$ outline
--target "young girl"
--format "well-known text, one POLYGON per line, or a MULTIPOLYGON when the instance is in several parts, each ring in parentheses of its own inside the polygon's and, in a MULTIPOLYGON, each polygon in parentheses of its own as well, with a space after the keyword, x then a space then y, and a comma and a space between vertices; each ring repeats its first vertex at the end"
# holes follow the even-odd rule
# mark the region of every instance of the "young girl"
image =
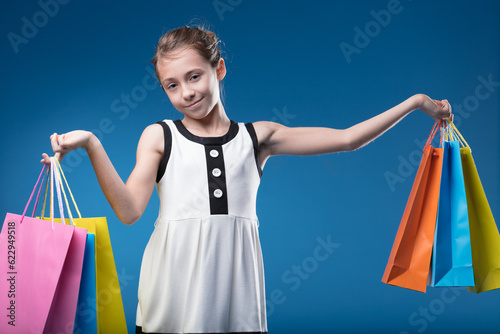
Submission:
MULTIPOLYGON (((258 222, 256 214, 256 196, 262 170, 268 158, 277 155, 312 155, 355 150, 369 143, 394 125, 413 110, 420 109, 436 120, 451 117, 451 109, 447 100, 437 101, 421 94, 415 95, 396 106, 370 119, 344 130, 325 128, 290 128, 276 123, 264 121, 246 124, 233 122, 227 115, 220 97, 219 84, 226 75, 225 63, 220 54, 217 37, 211 32, 200 28, 182 27, 169 32, 160 38, 153 61, 158 79, 173 105, 183 116, 182 120, 167 120, 148 126, 144 131, 138 143, 136 165, 126 183, 121 180, 97 137, 88 131, 75 131, 60 135, 52 134, 51 141, 53 150, 60 160, 69 151, 79 148, 86 149, 102 189, 118 218, 127 225, 135 223, 144 211, 156 184, 160 200, 160 210, 153 233, 145 250, 140 275, 136 324, 138 333, 267 333, 263 264, 258 232, 258 222)), ((43 154, 45 163, 50 163, 48 156, 43 154)))

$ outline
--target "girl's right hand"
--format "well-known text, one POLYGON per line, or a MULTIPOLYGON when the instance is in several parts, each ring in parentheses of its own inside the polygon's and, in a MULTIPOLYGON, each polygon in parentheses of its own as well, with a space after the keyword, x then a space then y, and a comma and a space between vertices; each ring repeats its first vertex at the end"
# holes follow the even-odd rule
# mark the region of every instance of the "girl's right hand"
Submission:
MULTIPOLYGON (((88 131, 76 130, 60 135, 56 133, 50 136, 52 148, 55 154, 55 157, 60 161, 62 160, 65 154, 73 150, 80 148, 84 148, 86 149, 89 143, 93 136, 93 134, 88 131)), ((46 153, 42 153, 43 158, 41 162, 46 164, 50 164, 50 158, 46 153)))
POLYGON ((430 116, 436 121, 440 121, 443 118, 449 118, 453 119, 452 109, 450 103, 446 99, 441 101, 432 99, 424 94, 418 94, 412 97, 417 100, 417 108, 423 111, 430 116))

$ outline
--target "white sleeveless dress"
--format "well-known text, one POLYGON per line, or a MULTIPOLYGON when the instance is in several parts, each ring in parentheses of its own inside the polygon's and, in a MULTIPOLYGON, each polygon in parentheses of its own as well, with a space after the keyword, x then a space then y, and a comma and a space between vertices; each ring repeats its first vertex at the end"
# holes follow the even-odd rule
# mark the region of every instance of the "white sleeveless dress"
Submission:
POLYGON ((140 275, 136 324, 138 333, 267 333, 263 261, 258 231, 259 224, 256 213, 256 196, 262 172, 258 160, 258 145, 253 125, 232 122, 229 130, 223 137, 199 137, 190 133, 180 121, 166 120, 160 123, 165 130, 165 151, 157 179, 157 189, 160 199, 160 208, 154 231, 144 252, 140 275))

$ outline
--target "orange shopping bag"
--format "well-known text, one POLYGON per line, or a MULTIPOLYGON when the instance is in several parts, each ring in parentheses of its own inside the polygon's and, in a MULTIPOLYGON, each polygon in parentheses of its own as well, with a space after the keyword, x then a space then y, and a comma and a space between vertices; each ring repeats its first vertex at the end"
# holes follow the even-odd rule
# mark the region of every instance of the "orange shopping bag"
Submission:
POLYGON ((403 214, 389 258, 382 280, 384 283, 418 291, 425 292, 429 273, 439 198, 443 152, 443 148, 434 148, 431 144, 433 138, 443 121, 435 123, 423 151, 423 155, 403 214))

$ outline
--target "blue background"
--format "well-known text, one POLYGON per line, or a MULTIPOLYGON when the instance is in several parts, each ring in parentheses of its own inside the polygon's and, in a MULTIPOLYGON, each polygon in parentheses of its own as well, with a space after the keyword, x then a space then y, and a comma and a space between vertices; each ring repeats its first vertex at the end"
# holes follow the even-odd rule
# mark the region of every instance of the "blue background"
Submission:
MULTIPOLYGON (((500 2, 496 1, 265 1, 261 0, 171 1, 63 1, 56 7, 53 0, 43 2, 4 0, 0 3, 1 67, 0 91, 2 171, 1 175, 0 212, 21 213, 40 169, 41 152, 52 153, 48 135, 78 129, 93 130, 101 139, 119 174, 126 180, 135 163, 135 149, 142 130, 154 121, 181 117, 152 79, 151 59, 158 39, 165 31, 184 25, 196 18, 207 21, 222 40, 228 72, 224 81, 226 112, 236 121, 274 120, 289 126, 326 126, 343 129, 375 115, 419 92, 437 99, 447 98, 453 104, 457 125, 469 143, 495 218, 500 218, 499 183, 499 90, 500 2), (357 48, 350 56, 342 52, 341 44, 357 48), (25 38, 21 44, 10 41, 14 38, 25 38), (488 79, 498 84, 483 85, 488 79)), ((274 156, 266 165, 258 199, 261 239, 265 262, 269 333, 446 333, 499 333, 500 290, 474 295, 462 289, 431 288, 424 294, 383 284, 381 279, 416 171, 422 145, 434 121, 417 110, 375 142, 355 152, 312 157, 274 156), (336 243, 338 247, 323 261, 313 259, 320 240, 336 243)), ((154 194, 142 218, 132 226, 120 224, 103 195, 85 153, 76 151, 62 162, 84 216, 107 216, 130 332, 134 331, 140 261, 158 211, 158 197, 154 194)))

